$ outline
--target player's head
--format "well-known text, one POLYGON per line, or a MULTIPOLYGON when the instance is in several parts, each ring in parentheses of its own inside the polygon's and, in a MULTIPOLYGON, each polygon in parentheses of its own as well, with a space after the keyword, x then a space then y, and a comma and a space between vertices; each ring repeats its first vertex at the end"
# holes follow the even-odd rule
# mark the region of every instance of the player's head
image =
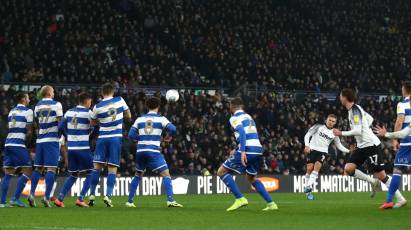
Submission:
POLYGON ((102 96, 105 97, 112 97, 114 94, 115 90, 114 86, 110 83, 107 83, 103 84, 101 91, 102 96))
POLYGON ((87 108, 90 108, 91 107, 92 99, 91 95, 85 92, 83 92, 78 95, 78 101, 79 105, 83 106, 87 108))
POLYGON ((49 85, 44 85, 40 90, 40 94, 42 98, 54 98, 54 91, 53 87, 52 87, 49 85))
POLYGON ((343 106, 347 106, 349 104, 354 103, 354 102, 356 99, 356 94, 354 90, 347 88, 346 88, 342 90, 340 94, 340 99, 341 103, 343 106))
POLYGON ((326 126, 330 129, 334 127, 337 122, 337 116, 333 114, 329 114, 327 117, 326 122, 326 126))
POLYGON ((230 102, 230 109, 231 113, 234 113, 235 111, 243 109, 243 102, 241 98, 240 97, 237 97, 233 98, 230 102))
POLYGON ((146 105, 149 111, 156 111, 158 112, 160 106, 160 102, 161 102, 159 98, 154 96, 153 97, 149 97, 146 101, 146 105))
POLYGON ((411 90, 411 82, 407 81, 405 81, 402 85, 402 93, 403 97, 407 97, 410 96, 411 90))
POLYGON ((26 106, 29 105, 30 101, 28 94, 24 92, 19 92, 14 96, 16 103, 21 104, 26 106))

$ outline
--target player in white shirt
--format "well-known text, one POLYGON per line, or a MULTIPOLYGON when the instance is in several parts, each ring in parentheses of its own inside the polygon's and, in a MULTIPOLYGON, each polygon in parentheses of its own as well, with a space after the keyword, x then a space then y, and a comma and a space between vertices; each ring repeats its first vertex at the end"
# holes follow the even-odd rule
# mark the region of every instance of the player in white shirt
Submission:
MULTIPOLYGON (((351 89, 343 89, 340 95, 341 104, 348 110, 348 117, 351 129, 350 131, 341 131, 337 129, 333 130, 335 136, 354 136, 357 143, 357 147, 351 155, 345 166, 345 174, 349 175, 368 182, 372 185, 373 191, 370 196, 374 198, 376 189, 380 185, 379 181, 383 182, 388 188, 391 182, 391 178, 386 175, 382 156, 383 156, 380 139, 373 133, 372 128, 373 118, 358 105, 353 102, 356 98, 356 93, 351 89), (366 161, 370 169, 378 179, 369 176, 357 169, 357 167, 363 165, 366 161)), ((404 198, 398 190, 397 190, 395 195, 398 200, 404 200, 404 198)))
POLYGON ((304 138, 305 147, 304 152, 307 156, 307 160, 306 173, 305 177, 306 179, 306 187, 304 188, 304 192, 309 200, 315 199, 312 193, 313 185, 317 179, 322 166, 323 162, 328 154, 328 150, 331 143, 334 142, 337 148, 341 151, 347 153, 350 151, 342 145, 340 139, 333 134, 333 129, 337 121, 337 116, 333 114, 329 114, 327 118, 325 124, 317 124, 311 127, 306 134, 304 138))

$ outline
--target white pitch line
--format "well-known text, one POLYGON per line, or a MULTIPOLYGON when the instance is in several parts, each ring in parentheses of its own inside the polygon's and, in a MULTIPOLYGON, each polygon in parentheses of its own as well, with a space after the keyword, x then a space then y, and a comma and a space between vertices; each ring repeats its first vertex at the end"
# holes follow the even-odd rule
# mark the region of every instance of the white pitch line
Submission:
POLYGON ((18 225, 4 225, 3 224, 2 229, 36 229, 53 230, 95 230, 97 229, 85 228, 67 227, 52 227, 40 226, 36 226, 18 225))

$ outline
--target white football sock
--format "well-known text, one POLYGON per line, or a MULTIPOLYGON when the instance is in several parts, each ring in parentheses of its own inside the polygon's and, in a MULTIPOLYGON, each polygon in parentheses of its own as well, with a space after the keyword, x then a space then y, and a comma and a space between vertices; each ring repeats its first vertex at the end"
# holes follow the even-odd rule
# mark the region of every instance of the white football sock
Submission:
POLYGON ((311 186, 314 184, 318 177, 318 172, 314 171, 313 170, 308 181, 307 186, 313 187, 311 186))
POLYGON ((376 181, 377 180, 367 175, 361 171, 357 169, 356 168, 354 175, 353 175, 355 178, 363 180, 368 182, 372 184, 374 184, 376 181))

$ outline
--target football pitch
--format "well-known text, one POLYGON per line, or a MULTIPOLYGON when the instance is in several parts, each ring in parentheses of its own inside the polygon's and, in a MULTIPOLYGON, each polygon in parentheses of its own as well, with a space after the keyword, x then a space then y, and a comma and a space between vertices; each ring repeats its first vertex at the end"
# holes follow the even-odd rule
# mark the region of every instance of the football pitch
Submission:
MULTIPOLYGON (((192 195, 176 196, 176 200, 186 207, 179 209, 165 207, 165 196, 152 196, 136 197, 137 208, 132 209, 123 207, 127 197, 113 197, 115 207, 110 209, 105 207, 100 197, 96 201, 96 206, 88 209, 75 207, 73 197, 65 200, 66 208, 6 208, 0 209, 0 229, 33 229, 56 230, 97 230, 152 229, 222 229, 257 229, 261 230, 268 229, 401 229, 408 229, 411 224, 411 207, 394 210, 382 211, 377 208, 386 194, 381 192, 373 199, 369 198, 369 193, 324 193, 316 194, 316 201, 307 201, 303 194, 295 194, 275 193, 271 194, 279 206, 279 211, 265 212, 260 211, 266 205, 257 194, 246 194, 250 204, 246 207, 233 212, 228 213, 224 210, 233 203, 232 195, 192 195)), ((411 192, 403 194, 410 200, 411 192)), ((38 205, 42 204, 38 201, 38 205)))

